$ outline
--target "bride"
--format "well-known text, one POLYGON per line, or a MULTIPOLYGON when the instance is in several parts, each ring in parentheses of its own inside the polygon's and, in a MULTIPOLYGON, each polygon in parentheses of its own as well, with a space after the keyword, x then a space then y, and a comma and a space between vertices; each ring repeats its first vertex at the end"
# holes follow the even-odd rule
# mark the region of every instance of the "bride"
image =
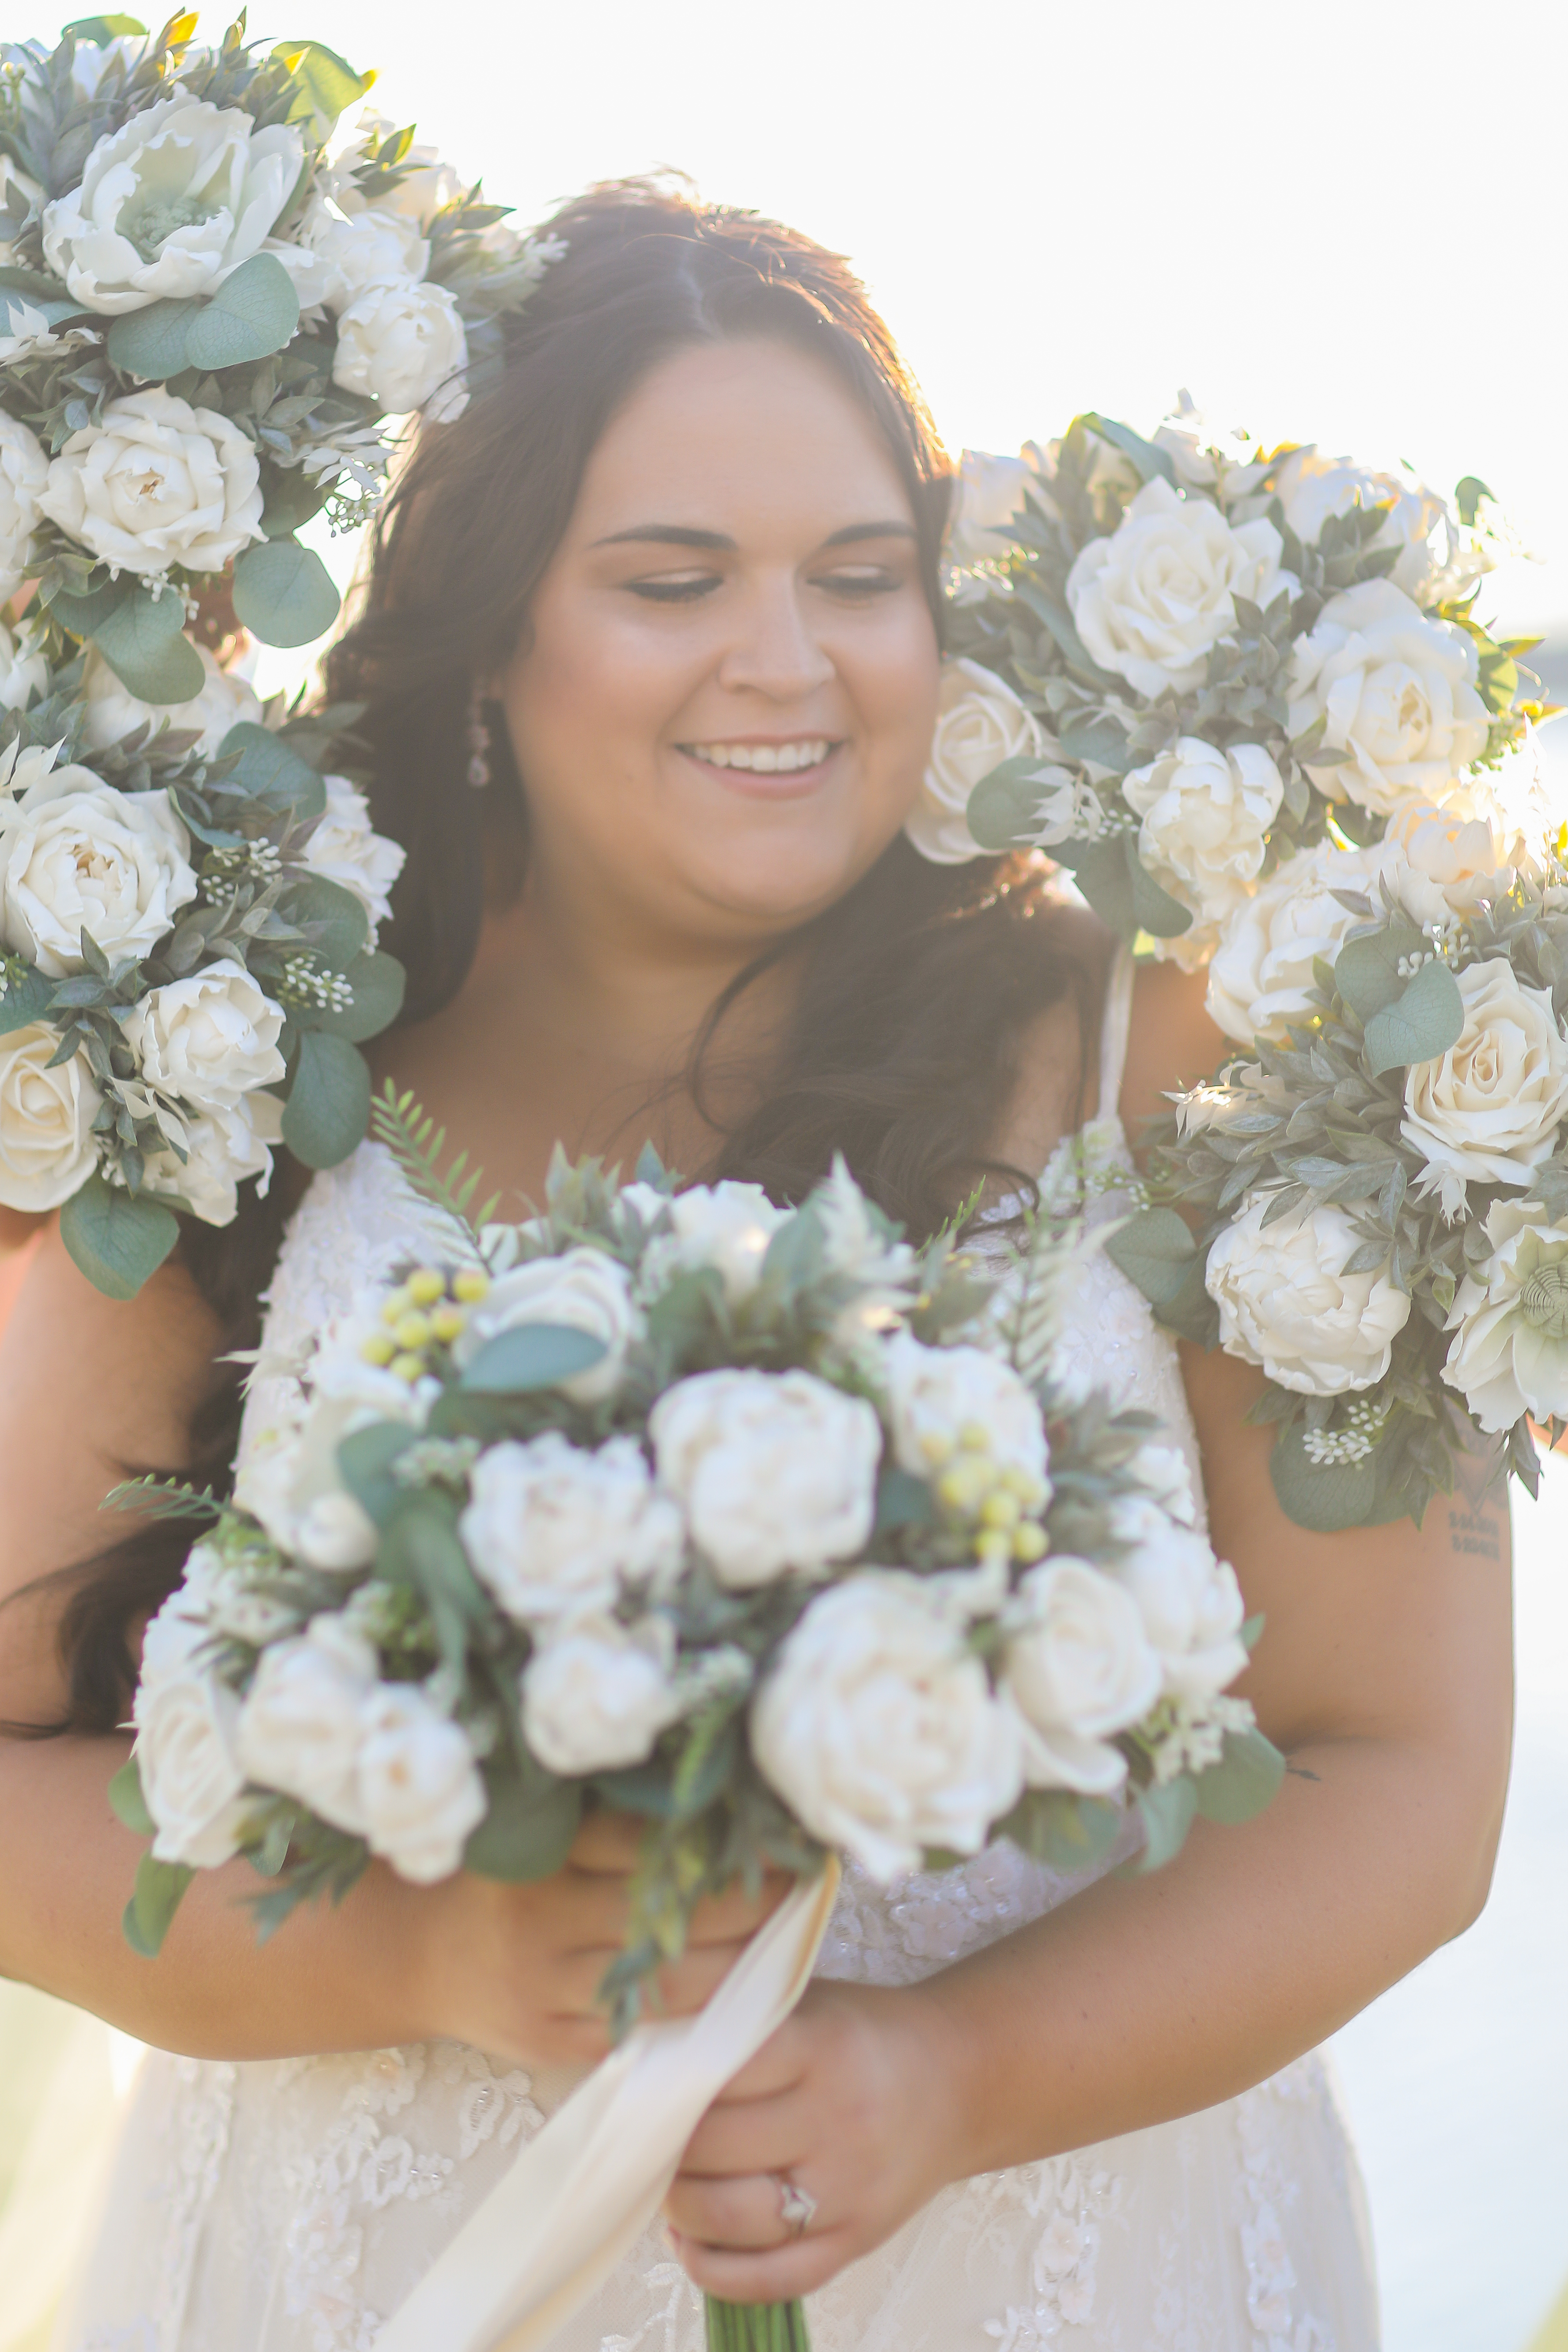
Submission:
MULTIPOLYGON (((994 1223, 1039 1182, 1087 1181, 1101 1216, 1139 1124, 1220 1055, 1192 982, 1169 967, 1131 968, 1026 858, 927 865, 906 839, 938 705, 945 461, 888 335, 842 262, 786 229, 637 186, 597 191, 552 225, 567 246, 515 328, 499 380, 418 448, 382 529, 364 609, 331 661, 333 698, 364 703, 377 825, 408 847, 392 944, 410 969, 408 1014, 381 1056, 511 1195, 540 1195, 552 1146, 629 1159, 646 1135, 688 1176, 742 1176, 798 1199, 842 1149, 861 1184, 919 1234, 985 1184, 994 1223)), ((1267 1627, 1245 1687, 1292 1769, 1274 1806, 1155 1872, 1059 1880, 1007 1847, 881 1894, 850 1871, 812 1990, 698 2128, 666 2216, 556 2340, 564 2352, 697 2352, 703 2289, 737 2301, 806 2295, 816 2351, 1373 2352, 1379 2325, 1355 2164, 1314 2043, 1475 1916, 1485 1896, 1508 1769, 1510 1632, 1501 1507, 1486 1559, 1447 1518, 1315 1538, 1280 1515, 1242 1366, 1175 1350, 1102 1257, 1080 1275, 1068 1337, 1085 1375, 1159 1412, 1190 1458, 1215 1537, 1267 1627)), ((308 1911, 258 1950, 241 1865, 197 1882, 155 1967, 129 1951, 118 1924, 137 1851, 107 1808, 141 1625, 179 1573, 177 1527, 111 1541, 96 1507, 128 1465, 224 1480, 287 1402, 290 1354, 372 1275, 420 1252, 426 1213, 370 1143, 342 1169, 186 1236, 180 1264, 119 1306, 86 1286, 51 1231, 37 1244, 0 1350, 0 1970, 84 2005, 153 2046, 65 2336, 68 2352, 360 2352, 606 2041, 595 1989, 620 1935, 634 1833, 600 1815, 554 1880, 510 1887, 464 1875, 420 1891, 377 1867, 340 1908, 308 1911), (235 1349, 264 1349, 241 1429, 235 1349)), ((662 1995, 676 2014, 700 2005, 779 1889, 710 1902, 662 1995)))

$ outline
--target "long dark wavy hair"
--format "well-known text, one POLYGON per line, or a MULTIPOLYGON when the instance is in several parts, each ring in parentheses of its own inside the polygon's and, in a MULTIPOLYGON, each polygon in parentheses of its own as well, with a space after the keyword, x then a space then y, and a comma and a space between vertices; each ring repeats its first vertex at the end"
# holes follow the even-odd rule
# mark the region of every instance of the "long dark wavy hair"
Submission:
MULTIPOLYGON (((486 906, 520 888, 528 856, 527 799, 498 728, 491 791, 468 789, 465 721, 473 680, 503 667, 528 631, 530 601, 565 530, 589 456, 608 422, 651 368, 679 349, 734 339, 773 338, 829 364, 879 429, 899 468, 916 521, 922 583, 941 632, 940 552, 952 479, 925 405, 883 324, 844 260, 782 226, 650 183, 595 188, 547 225, 568 248, 508 328, 504 361, 458 420, 425 434, 380 518, 363 604, 327 666, 330 698, 363 703, 374 824, 408 849, 385 943, 408 968, 405 1024, 430 1018, 453 998, 469 972, 486 906)), ((726 1012, 765 968, 792 954, 803 976, 763 1100, 717 1138, 712 1165, 689 1176, 750 1178, 781 1202, 800 1200, 841 1150, 863 1188, 917 1236, 934 1231, 990 1167, 981 1140, 995 1132, 1014 1081, 1019 1036, 1033 1015, 1079 987, 1080 972, 1042 910, 1039 877, 1023 860, 990 857, 954 866, 927 864, 900 837, 846 898, 760 957, 717 1001, 694 1047, 687 1080, 702 1103, 704 1066, 726 1012)), ((177 1583, 190 1530, 153 1521, 58 1577, 67 1589, 58 1639, 69 1692, 64 1720, 32 1730, 103 1732, 123 1722, 134 1685, 137 1628, 177 1583)), ((194 1419, 186 1475, 226 1493, 237 1439, 241 1371, 225 1358, 255 1346, 288 1203, 278 1185, 222 1230, 187 1225, 180 1254, 221 1330, 206 1394, 194 1419)))

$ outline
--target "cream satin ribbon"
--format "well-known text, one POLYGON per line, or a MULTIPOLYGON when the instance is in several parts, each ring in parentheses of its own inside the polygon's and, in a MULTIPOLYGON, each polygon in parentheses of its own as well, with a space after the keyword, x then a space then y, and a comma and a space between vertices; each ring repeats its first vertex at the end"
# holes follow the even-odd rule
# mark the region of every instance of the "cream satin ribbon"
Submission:
POLYGON ((376 2340, 381 2352, 539 2352, 584 2304, 658 2212, 690 2134, 711 2102, 789 2015, 805 1990, 837 1894, 838 1865, 831 1860, 819 1878, 798 1885, 750 1944, 705 2008, 692 2018, 642 2025, 583 2083, 521 2153, 513 2168, 457 2235, 376 2340))

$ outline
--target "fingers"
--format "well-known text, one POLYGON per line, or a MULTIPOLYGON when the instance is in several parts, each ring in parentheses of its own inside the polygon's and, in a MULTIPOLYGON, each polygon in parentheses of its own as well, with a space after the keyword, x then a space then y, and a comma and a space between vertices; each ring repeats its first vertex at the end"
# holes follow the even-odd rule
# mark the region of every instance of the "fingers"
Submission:
POLYGON ((748 1895, 742 1881, 735 1881, 719 1894, 703 1898, 693 1914, 688 1936, 689 1945, 723 1941, 750 1936, 777 1909, 794 1883, 786 1874, 773 1872, 767 1874, 757 1895, 748 1895))
POLYGON ((781 2179, 772 2172, 707 2179, 683 2175, 674 2183, 664 2206, 667 2217, 679 2234, 705 2248, 770 2252, 793 2242, 802 2233, 784 2218, 781 2179))
POLYGON ((650 1989, 650 2007, 654 2013, 675 2017, 690 2015, 702 2007, 717 1990, 746 1947, 744 1936, 724 1942, 709 1943, 689 1950, 678 1960, 668 1964, 658 1971, 650 1989))
POLYGON ((706 2245, 671 2228, 673 2249, 694 2284, 704 2292, 721 2300, 737 2303, 782 2302, 815 2292, 866 2249, 847 2228, 814 2229, 804 2237, 770 2251, 756 2252, 706 2245))

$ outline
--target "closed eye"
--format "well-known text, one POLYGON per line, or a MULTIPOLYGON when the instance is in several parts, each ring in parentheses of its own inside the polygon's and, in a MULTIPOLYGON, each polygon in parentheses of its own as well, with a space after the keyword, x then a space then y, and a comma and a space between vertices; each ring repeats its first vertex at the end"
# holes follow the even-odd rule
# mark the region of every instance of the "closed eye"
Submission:
POLYGON ((663 604, 679 604, 696 601, 721 584, 721 576, 713 572, 673 578, 650 579, 627 583, 629 592, 646 601, 663 604))
POLYGON ((857 600, 896 592, 905 584, 902 577, 879 566, 839 567, 816 578, 812 583, 834 595, 852 600, 857 600))

